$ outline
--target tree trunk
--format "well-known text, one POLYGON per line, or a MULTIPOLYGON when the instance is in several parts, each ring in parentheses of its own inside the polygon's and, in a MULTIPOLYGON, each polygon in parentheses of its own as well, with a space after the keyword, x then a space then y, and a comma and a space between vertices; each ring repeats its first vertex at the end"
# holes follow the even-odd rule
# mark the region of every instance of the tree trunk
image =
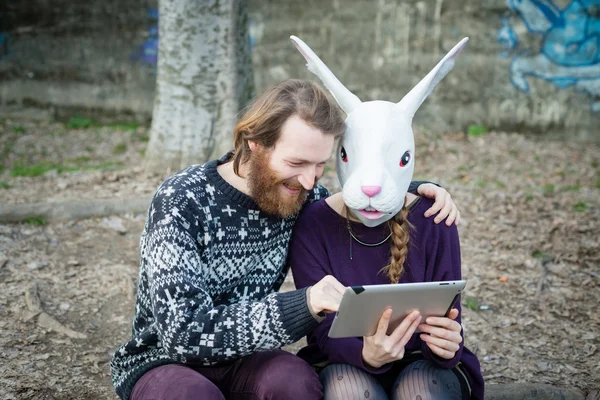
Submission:
POLYGON ((188 165, 202 163, 223 154, 233 146, 232 134, 238 111, 253 97, 253 80, 248 28, 247 0, 159 0, 159 48, 157 72, 157 81, 149 145, 146 152, 146 169, 159 172, 174 172, 188 165))

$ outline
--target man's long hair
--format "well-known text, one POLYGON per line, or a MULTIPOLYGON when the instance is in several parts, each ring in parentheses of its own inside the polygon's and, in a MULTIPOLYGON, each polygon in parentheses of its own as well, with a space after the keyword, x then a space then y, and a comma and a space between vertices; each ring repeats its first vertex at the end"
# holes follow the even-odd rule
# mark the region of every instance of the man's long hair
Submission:
POLYGON ((248 141, 253 141, 268 149, 273 148, 280 136, 282 126, 290 116, 297 115, 306 123, 326 134, 333 134, 337 139, 345 132, 346 128, 342 111, 320 86, 313 82, 304 80, 291 79, 282 82, 262 93, 248 108, 234 129, 234 141, 233 164, 234 171, 238 176, 240 165, 248 161, 251 153, 248 141))

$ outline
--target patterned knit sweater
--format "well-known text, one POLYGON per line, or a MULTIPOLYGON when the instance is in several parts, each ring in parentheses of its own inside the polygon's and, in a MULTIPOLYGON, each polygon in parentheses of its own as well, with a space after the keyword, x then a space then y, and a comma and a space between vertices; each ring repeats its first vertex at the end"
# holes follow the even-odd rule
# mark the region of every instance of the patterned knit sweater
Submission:
MULTIPOLYGON (((306 302, 306 289, 276 294, 287 274, 286 260, 289 242, 296 215, 284 219, 263 213, 251 198, 226 182, 217 171, 217 166, 229 160, 227 155, 220 160, 189 167, 170 177, 159 187, 152 201, 140 244, 141 257, 137 298, 131 339, 117 349, 110 363, 112 380, 119 398, 128 399, 137 380, 147 371, 160 365, 174 363, 203 366, 219 365, 259 351, 277 348, 296 342, 316 327, 317 322, 311 315, 306 302)), ((323 186, 316 186, 309 194, 308 203, 329 195, 323 186)), ((414 182, 410 189, 415 189, 418 183, 414 182)))

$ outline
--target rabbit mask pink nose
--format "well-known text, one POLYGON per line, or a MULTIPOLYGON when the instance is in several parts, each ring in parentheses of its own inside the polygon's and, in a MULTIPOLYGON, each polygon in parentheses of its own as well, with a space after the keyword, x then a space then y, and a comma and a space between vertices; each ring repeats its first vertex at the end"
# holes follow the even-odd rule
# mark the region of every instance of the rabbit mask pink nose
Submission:
POLYGON ((362 192, 366 194, 368 197, 372 197, 379 193, 381 190, 381 186, 361 186, 361 188, 362 192))

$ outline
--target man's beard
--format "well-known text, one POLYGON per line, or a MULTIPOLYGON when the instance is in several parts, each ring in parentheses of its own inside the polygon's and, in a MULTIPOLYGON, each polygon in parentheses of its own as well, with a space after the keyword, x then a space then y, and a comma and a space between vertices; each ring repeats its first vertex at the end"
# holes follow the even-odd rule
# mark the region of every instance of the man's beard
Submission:
POLYGON ((285 218, 298 213, 301 209, 306 200, 308 193, 296 179, 285 180, 280 178, 276 171, 271 168, 269 164, 270 160, 270 155, 266 150, 258 149, 251 153, 248 172, 247 181, 251 196, 261 210, 268 214, 275 215, 285 218), (301 189, 297 194, 289 194, 283 193, 282 184, 285 183, 292 189, 301 189))

